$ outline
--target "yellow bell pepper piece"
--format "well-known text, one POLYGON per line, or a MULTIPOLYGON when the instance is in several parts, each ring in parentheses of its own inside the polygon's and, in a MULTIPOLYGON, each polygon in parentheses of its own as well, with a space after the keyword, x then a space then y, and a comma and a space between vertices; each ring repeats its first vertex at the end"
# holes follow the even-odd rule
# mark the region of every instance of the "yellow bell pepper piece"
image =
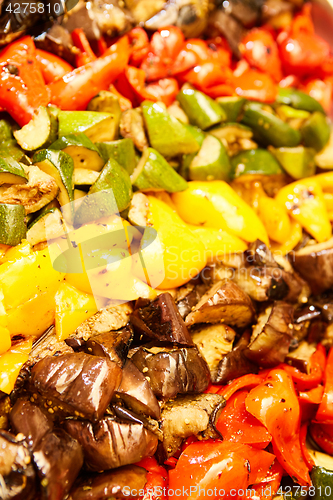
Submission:
POLYGON ((181 218, 186 222, 190 224, 220 229, 220 228, 248 242, 252 242, 259 239, 269 245, 268 236, 264 226, 252 208, 238 196, 236 192, 224 181, 215 181, 207 182, 193 181, 188 183, 188 189, 184 191, 172 194, 172 199, 181 218))
POLYGON ((12 248, 12 247, 8 245, 0 244, 0 264, 2 263, 5 255, 7 251, 11 248, 12 248))
POLYGON ((291 226, 290 219, 284 206, 283 206, 274 199, 267 196, 263 196, 258 199, 258 215, 263 223, 270 239, 282 244, 287 241, 291 230, 291 226))
POLYGON ((7 394, 9 394, 13 389, 18 375, 24 363, 28 360, 29 356, 32 346, 32 339, 27 339, 13 346, 6 352, 0 356, 0 390, 7 394))
POLYGON ((138 255, 135 256, 135 263, 133 267, 133 271, 135 275, 155 288, 166 289, 177 287, 183 285, 200 272, 206 266, 206 253, 205 248, 201 241, 195 236, 189 228, 179 216, 175 210, 162 201, 152 196, 148 196, 149 204, 149 212, 147 226, 151 226, 157 233, 158 237, 152 242, 151 232, 148 228, 143 236, 141 244, 141 255, 145 265, 146 274, 142 268, 142 262, 138 255))
POLYGON ((22 257, 30 255, 32 252, 31 247, 27 240, 22 240, 22 241, 19 245, 12 247, 11 246, 2 259, 2 263, 7 262, 14 261, 22 257))
POLYGON ((333 210, 333 193, 328 192, 324 192, 323 194, 326 208, 328 212, 332 212, 333 210))
POLYGON ((294 220, 291 220, 291 226, 289 235, 286 241, 282 244, 274 242, 271 243, 271 248, 272 252, 278 255, 282 255, 283 256, 292 251, 296 246, 302 239, 302 228, 300 224, 294 220))
POLYGON ((81 292, 70 285, 64 282, 60 286, 55 296, 55 327, 58 340, 64 340, 75 331, 80 324, 97 312, 96 302, 93 296, 81 292))
POLYGON ((328 240, 332 234, 332 228, 329 219, 321 186, 314 177, 304 179, 291 183, 280 190, 276 196, 276 200, 287 208, 290 215, 305 228, 307 232, 313 236, 319 243, 328 240))
POLYGON ((54 323, 55 315, 55 293, 59 287, 59 283, 54 283, 46 292, 39 293, 24 303, 15 308, 9 310, 7 314, 7 326, 12 336, 19 334, 24 334, 34 337, 38 337, 50 327, 54 323))
POLYGON ((307 178, 307 180, 315 180, 321 187, 323 191, 332 192, 333 192, 333 171, 328 171, 330 172, 326 172, 307 178))
POLYGON ((8 328, 1 326, 0 327, 0 355, 4 353, 10 349, 11 345, 11 337, 8 328))
POLYGON ((7 327, 8 322, 7 319, 7 313, 4 304, 4 297, 2 289, 0 287, 0 326, 5 327, 7 327))
POLYGON ((236 236, 232 235, 221 229, 201 227, 192 225, 188 225, 189 228, 195 236, 199 238, 205 247, 207 263, 217 262, 219 260, 225 255, 233 253, 240 253, 245 251, 249 246, 242 240, 236 236))
POLYGON ((0 270, 0 280, 4 296, 4 305, 6 309, 14 308, 30 299, 39 293, 46 292, 49 288, 62 281, 65 275, 57 271, 53 267, 47 247, 43 251, 34 252, 30 255, 22 257, 12 262, 7 262, 1 265, 0 270))

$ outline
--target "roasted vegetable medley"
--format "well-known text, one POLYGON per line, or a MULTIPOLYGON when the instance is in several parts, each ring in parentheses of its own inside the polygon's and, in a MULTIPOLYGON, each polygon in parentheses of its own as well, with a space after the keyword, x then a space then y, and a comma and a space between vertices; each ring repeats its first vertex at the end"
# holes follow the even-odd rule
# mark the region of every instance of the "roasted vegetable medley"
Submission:
POLYGON ((279 1, 164 1, 109 2, 96 1, 62 5, 61 16, 36 16, 32 11, 13 17, 10 2, 3 2, 0 29, 0 225, 0 500, 101 500, 135 498, 147 500, 190 499, 284 500, 333 498, 333 128, 330 120, 333 74, 333 54, 328 44, 314 32, 310 4, 279 1))

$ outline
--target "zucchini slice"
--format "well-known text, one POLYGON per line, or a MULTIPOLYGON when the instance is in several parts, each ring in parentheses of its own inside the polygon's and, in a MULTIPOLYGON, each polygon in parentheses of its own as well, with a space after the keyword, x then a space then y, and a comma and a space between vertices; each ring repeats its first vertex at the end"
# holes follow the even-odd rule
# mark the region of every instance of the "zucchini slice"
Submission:
POLYGON ((59 137, 65 136, 69 134, 84 132, 91 141, 95 142, 99 141, 100 142, 111 141, 117 138, 119 125, 119 117, 110 113, 104 113, 96 111, 60 111, 58 115, 59 127, 59 137))
POLYGON ((26 238, 28 242, 31 246, 37 245, 39 243, 57 238, 64 235, 67 231, 67 228, 60 209, 53 206, 47 207, 41 211, 40 215, 31 222, 29 226, 27 231, 26 238))
POLYGON ((99 176, 99 172, 82 168, 76 168, 78 169, 74 169, 73 180, 74 178, 74 185, 77 186, 90 186, 95 183, 97 179, 99 176))
POLYGON ((0 185, 5 184, 22 184, 27 182, 28 180, 27 176, 22 166, 17 161, 12 158, 8 157, 0 157, 0 185))
POLYGON ((227 115, 222 108, 216 101, 205 94, 193 88, 192 88, 185 85, 177 95, 176 98, 180 104, 181 107, 189 118, 191 124, 197 126, 203 130, 205 130, 227 119, 227 115))
POLYGON ((103 167, 105 163, 101 156, 99 151, 92 141, 83 133, 76 134, 70 134, 60 138, 51 145, 49 149, 56 150, 62 150, 73 158, 74 168, 85 168, 91 170, 100 171, 103 167))
POLYGON ((47 111, 47 108, 40 106, 32 119, 23 127, 21 129, 14 132, 14 136, 20 146, 27 151, 33 151, 37 149, 50 144, 54 139, 57 126, 56 117, 47 111))
POLYGON ((99 92, 96 96, 91 99, 87 107, 87 111, 91 111, 104 112, 113 114, 118 117, 118 124, 120 118, 121 112, 121 108, 119 103, 119 99, 116 95, 109 91, 104 90, 99 92))
POLYGON ((205 138, 199 151, 190 164, 188 173, 190 180, 206 181, 217 180, 223 180, 225 181, 229 179, 231 166, 227 152, 225 147, 220 140, 212 135, 208 134, 205 138))
POLYGON ((25 209, 23 205, 5 204, 0 203, 0 243, 3 244, 13 246, 18 245, 21 241, 26 235, 26 223, 25 219, 26 215, 25 209))
POLYGON ((185 190, 187 187, 187 183, 170 165, 161 154, 152 148, 147 148, 144 152, 141 159, 138 164, 131 177, 132 182, 134 187, 141 191, 166 191, 171 193, 185 190))
POLYGON ((54 178, 59 188, 58 198, 60 205, 65 205, 73 201, 74 197, 73 190, 73 176, 74 166, 72 158, 68 154, 63 151, 56 151, 49 149, 44 149, 35 153, 33 157, 33 161, 40 169, 54 178))
POLYGON ((96 147, 97 147, 105 163, 110 159, 108 158, 114 158, 122 167, 126 169, 130 176, 132 174, 136 166, 137 162, 135 149, 134 144, 132 139, 128 138, 125 138, 115 141, 100 143, 96 143, 96 147))
POLYGON ((95 183, 91 187, 87 195, 83 200, 74 216, 74 227, 78 227, 88 222, 94 221, 106 216, 121 212, 129 206, 132 198, 132 187, 130 177, 126 170, 117 163, 114 159, 110 158, 104 167, 95 183))
POLYGON ((243 110, 246 101, 245 98, 234 96, 227 96, 223 97, 218 97, 216 100, 225 113, 227 121, 230 122, 236 122, 239 118, 243 110))

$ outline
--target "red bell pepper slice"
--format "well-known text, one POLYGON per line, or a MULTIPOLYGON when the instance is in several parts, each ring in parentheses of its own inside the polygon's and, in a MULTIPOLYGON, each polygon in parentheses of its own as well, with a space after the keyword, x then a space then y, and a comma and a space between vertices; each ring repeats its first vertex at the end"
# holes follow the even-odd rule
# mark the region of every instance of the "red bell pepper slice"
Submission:
POLYGON ((85 65, 75 69, 58 80, 52 83, 48 86, 51 91, 51 102, 63 110, 85 110, 92 97, 102 90, 107 90, 109 86, 123 71, 128 61, 130 52, 128 40, 126 36, 121 38, 118 42, 110 46, 103 56, 85 65))
POLYGON ((285 364, 280 365, 279 368, 283 368, 292 378, 295 384, 296 388, 300 391, 305 391, 317 387, 321 382, 323 378, 326 362, 326 352, 324 347, 322 344, 318 344, 316 350, 310 358, 309 365, 309 374, 302 372, 296 368, 289 365, 285 364))
POLYGON ((282 77, 281 63, 279 55, 278 47, 271 33, 264 29, 260 28, 254 28, 247 33, 243 38, 240 45, 240 49, 241 53, 251 66, 271 75, 276 82, 280 81, 282 77))
POLYGON ((36 58, 36 49, 33 40, 29 35, 11 43, 2 50, 0 56, 0 107, 7 111, 21 127, 28 123, 33 117, 35 112, 39 107, 48 105, 50 101, 50 92, 45 84, 39 64, 36 58))
POLYGON ((108 46, 104 37, 103 36, 99 36, 101 37, 97 40, 97 47, 99 56, 100 56, 104 55, 107 50, 108 46))
POLYGON ((144 491, 144 495, 142 500, 157 500, 158 498, 162 500, 167 500, 168 475, 166 471, 163 467, 159 465, 154 457, 146 457, 139 462, 134 465, 136 465, 145 468, 147 471, 147 481, 145 485, 144 491))
POLYGON ((333 348, 331 348, 328 355, 327 360, 326 366, 324 374, 324 392, 323 397, 315 417, 315 421, 322 422, 332 423, 333 419, 333 348))
POLYGON ((264 378, 260 375, 251 374, 247 374, 240 377, 234 380, 229 384, 223 387, 218 393, 224 396, 225 399, 227 400, 237 391, 241 389, 253 386, 260 385, 264 378))
POLYGON ((274 102, 277 96, 277 86, 273 79, 269 74, 258 71, 256 70, 250 69, 238 76, 234 76, 235 91, 237 95, 244 97, 247 99, 270 103, 270 102, 274 102))
POLYGON ((323 397, 324 389, 322 385, 318 385, 318 386, 308 391, 303 391, 299 392, 299 400, 301 411, 301 417, 302 421, 311 420, 314 418, 319 405, 323 397))
POLYGON ((245 495, 239 496, 238 500, 272 500, 275 496, 280 488, 281 482, 282 477, 284 473, 284 470, 280 464, 276 459, 268 471, 266 476, 260 483, 252 485, 246 491, 245 495))
POLYGON ((82 28, 75 28, 71 34, 73 43, 80 51, 76 57, 76 66, 79 67, 89 63, 96 60, 96 56, 93 51, 87 38, 82 28))
POLYGON ((284 370, 280 369, 270 370, 270 373, 262 383, 250 391, 246 399, 246 408, 250 413, 263 423, 272 437, 273 450, 280 463, 289 475, 295 478, 300 485, 307 486, 311 484, 307 466, 304 461, 301 450, 299 434, 300 428, 300 409, 298 400, 292 379, 284 370))
POLYGON ((330 455, 333 455, 333 424, 320 424, 313 421, 309 427, 310 434, 312 438, 322 450, 330 455))
POLYGON ((265 448, 271 442, 272 437, 262 423, 247 411, 245 404, 246 397, 248 396, 249 390, 243 390, 235 393, 229 398, 225 407, 224 407, 216 425, 217 430, 221 433, 223 439, 232 442, 237 442, 254 446, 255 447, 261 449, 265 448))
POLYGON ((206 393, 210 393, 215 394, 217 393, 225 387, 225 386, 209 384, 209 385, 205 391, 203 392, 206 393))
POLYGON ((319 68, 330 56, 330 48, 328 43, 314 33, 314 27, 311 18, 311 4, 305 4, 302 13, 295 16, 288 30, 278 36, 279 47, 281 62, 286 73, 291 73, 300 76, 309 75, 319 68))
POLYGON ((185 499, 189 498, 193 499, 208 497, 212 500, 223 498, 227 499, 236 498, 240 491, 245 491, 248 485, 258 483, 266 477, 267 473, 275 458, 272 454, 262 450, 258 450, 246 445, 224 441, 216 441, 197 442, 188 446, 180 456, 175 469, 169 471, 169 498, 185 499))
POLYGON ((164 102, 168 107, 175 99, 175 97, 179 90, 178 82, 172 78, 165 78, 153 83, 146 85, 145 80, 145 72, 141 69, 130 66, 127 66, 123 74, 119 78, 116 83, 116 87, 124 94, 126 98, 130 99, 133 105, 136 106, 145 100, 151 100, 155 102, 160 101, 164 102))
POLYGON ((311 471, 312 467, 316 465, 312 458, 310 454, 306 445, 306 441, 308 428, 308 423, 304 423, 301 427, 300 432, 300 444, 303 458, 309 470, 311 471))
POLYGON ((131 30, 128 34, 129 41, 131 49, 130 62, 129 60, 130 65, 138 67, 142 62, 147 55, 149 51, 150 46, 148 36, 145 30, 138 27, 131 30))
POLYGON ((150 46, 150 50, 147 56, 142 62, 141 67, 145 72, 147 81, 152 81, 165 78, 170 75, 172 66, 181 50, 184 48, 184 36, 181 30, 174 26, 168 26, 170 27, 160 29, 152 35, 150 46))
POLYGON ((46 84, 50 83, 70 72, 74 69, 68 62, 53 54, 49 52, 40 49, 36 49, 36 58, 40 66, 43 77, 46 84))
POLYGON ((202 64, 183 74, 179 75, 181 81, 190 83, 203 92, 205 88, 208 90, 213 87, 220 85, 228 85, 234 87, 234 77, 232 71, 227 67, 222 67, 218 64, 214 62, 207 62, 202 64))

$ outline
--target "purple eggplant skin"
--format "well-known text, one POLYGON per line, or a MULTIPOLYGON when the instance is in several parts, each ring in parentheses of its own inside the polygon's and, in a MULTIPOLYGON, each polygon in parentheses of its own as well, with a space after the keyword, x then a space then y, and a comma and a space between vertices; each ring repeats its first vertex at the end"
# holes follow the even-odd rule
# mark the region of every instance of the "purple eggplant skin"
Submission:
POLYGON ((314 295, 316 295, 332 288, 333 284, 333 238, 325 242, 314 245, 309 245, 291 254, 290 258, 294 267, 297 271, 309 284, 314 295))
POLYGON ((255 327, 249 344, 247 348, 244 352, 247 358, 259 365, 266 368, 273 367, 280 363, 284 362, 285 358, 288 353, 290 344, 293 337, 293 331, 294 309, 292 305, 286 302, 279 301, 274 303, 272 307, 267 308, 261 320, 259 316, 258 328, 255 327))
POLYGON ((133 328, 128 324, 126 327, 120 330, 99 334, 91 337, 86 343, 86 347, 89 353, 98 356, 107 358, 116 363, 122 368, 124 364, 133 338, 133 328))
POLYGON ((160 407, 147 379, 133 363, 129 360, 127 360, 122 371, 122 379, 118 388, 115 392, 115 397, 122 399, 125 405, 137 413, 152 417, 157 420, 160 418, 160 407))
POLYGON ((247 358, 244 353, 250 341, 250 331, 245 331, 232 351, 226 354, 219 363, 217 374, 213 382, 219 384, 225 384, 234 379, 250 373, 258 373, 258 366, 247 358))
POLYGON ((5 431, 0 431, 0 498, 3 500, 36 500, 36 477, 34 468, 32 462, 30 453, 24 443, 20 442, 12 435, 5 431))
POLYGON ((83 453, 80 444, 62 429, 57 429, 46 434, 35 448, 33 454, 33 458, 41 485, 41 500, 62 500, 66 497, 78 475, 83 464, 83 453))
POLYGON ((111 417, 107 417, 94 424, 87 421, 81 421, 69 419, 64 422, 64 427, 69 434, 81 444, 84 453, 85 463, 88 468, 93 471, 97 471, 106 470, 134 463, 139 461, 143 458, 154 454, 157 448, 158 440, 155 434, 145 428, 142 424, 125 421, 120 422, 111 417))
POLYGON ((141 338, 144 337, 151 339, 160 341, 173 342, 183 345, 193 345, 193 342, 182 317, 181 316, 173 298, 170 293, 166 293, 161 294, 153 301, 148 305, 141 307, 137 307, 131 315, 130 320, 133 325, 136 332, 141 338))
POLYGON ((147 470, 134 464, 98 474, 93 474, 87 477, 87 474, 79 481, 73 487, 67 500, 104 500, 107 498, 114 498, 118 499, 129 498, 133 498, 128 493, 132 491, 143 491, 147 480, 147 470))
POLYGON ((167 347, 140 347, 134 354, 131 359, 135 365, 145 376, 149 382, 154 393, 158 398, 165 399, 172 399, 178 394, 199 393, 203 392, 207 387, 210 381, 210 372, 207 364, 196 347, 169 346, 167 347))
POLYGON ((16 402, 11 411, 9 416, 12 427, 16 433, 22 433, 25 437, 25 441, 31 450, 38 446, 45 434, 53 429, 53 422, 50 417, 50 415, 43 411, 43 409, 27 400, 20 399, 16 402))
POLYGON ((115 363, 107 359, 82 353, 74 353, 55 357, 47 357, 38 362, 31 371, 30 391, 40 393, 48 401, 52 402, 51 408, 54 412, 59 408, 68 414, 95 421, 100 419, 103 415, 112 398, 115 389, 119 386, 121 379, 121 368, 115 363))

